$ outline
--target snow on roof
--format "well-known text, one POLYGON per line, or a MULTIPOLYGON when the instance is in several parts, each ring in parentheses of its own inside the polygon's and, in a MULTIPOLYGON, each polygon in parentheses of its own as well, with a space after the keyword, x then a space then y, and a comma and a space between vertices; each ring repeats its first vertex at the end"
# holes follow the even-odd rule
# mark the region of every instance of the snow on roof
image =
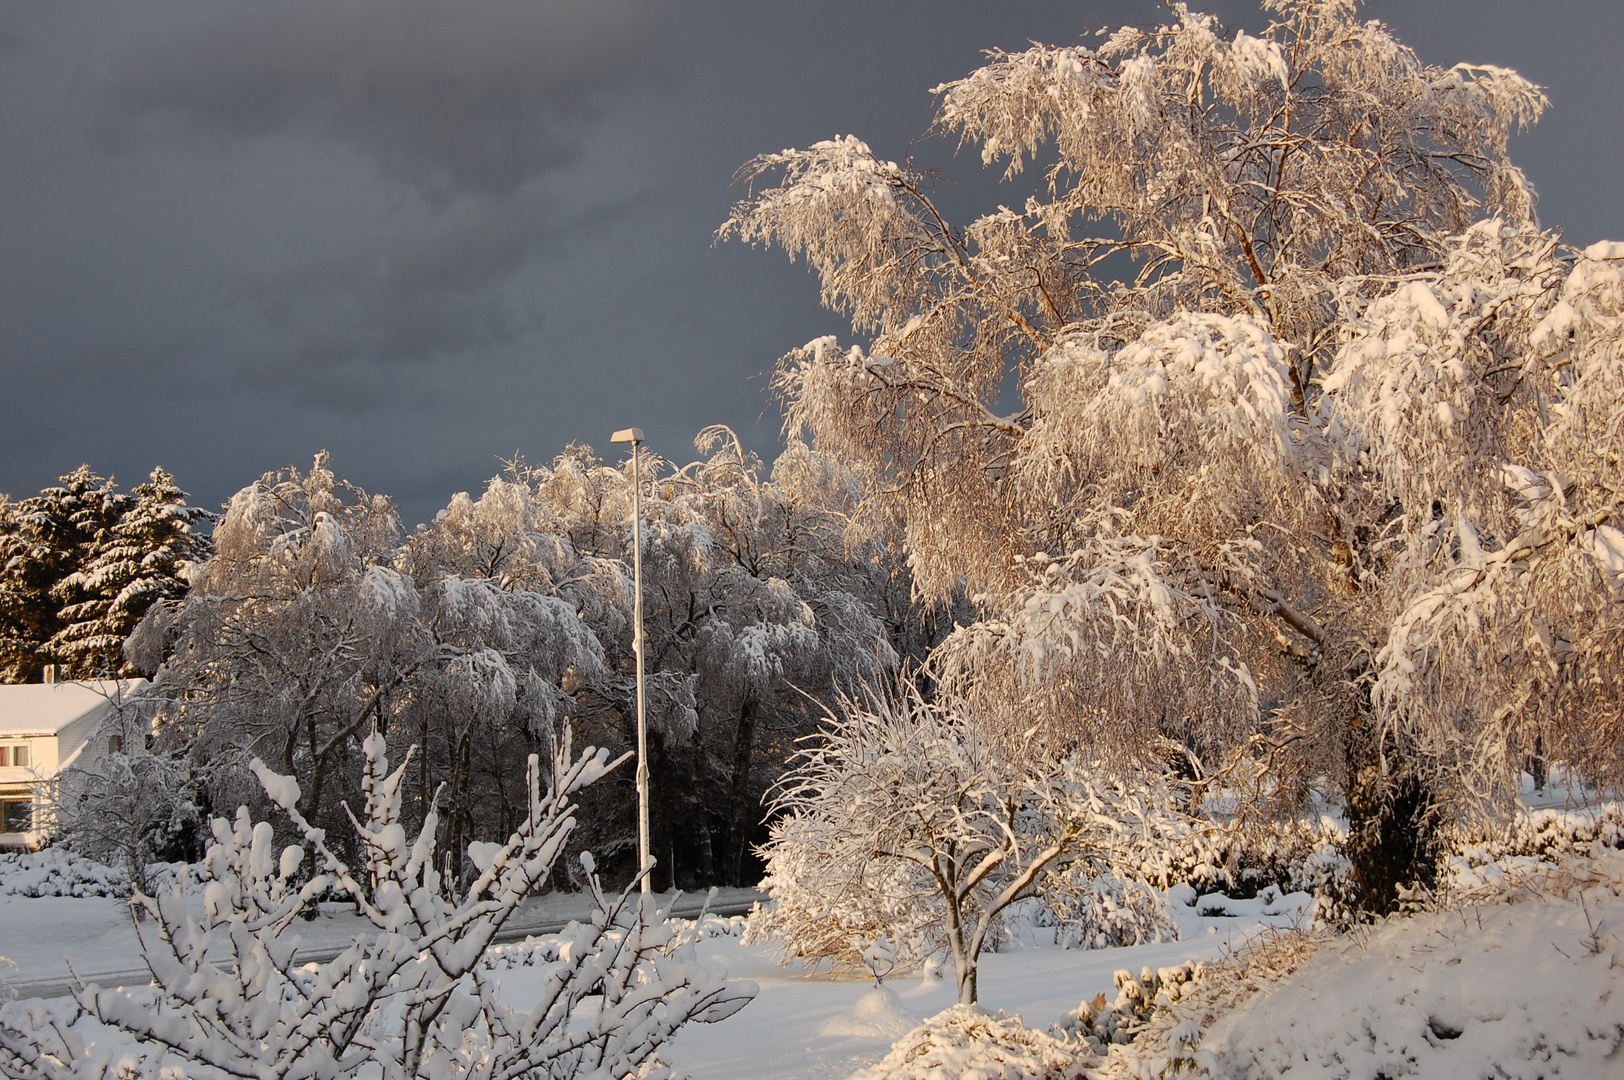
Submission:
POLYGON ((46 684, 0 685, 0 736, 56 734, 85 715, 146 684, 145 678, 128 680, 70 681, 46 684))

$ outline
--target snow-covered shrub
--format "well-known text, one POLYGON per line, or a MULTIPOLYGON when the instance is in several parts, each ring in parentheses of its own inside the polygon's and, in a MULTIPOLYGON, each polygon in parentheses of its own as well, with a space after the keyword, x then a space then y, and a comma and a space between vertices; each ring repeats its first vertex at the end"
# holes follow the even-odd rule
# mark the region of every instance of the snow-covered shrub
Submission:
POLYGON ((1132 1042, 1157 1016, 1171 1015, 1174 1006, 1207 974, 1204 964, 1186 962, 1182 964, 1152 969, 1147 966, 1137 975, 1126 969, 1116 970, 1113 981, 1118 992, 1115 1001, 1108 1001, 1104 993, 1082 1003, 1076 1013, 1064 1017, 1059 1027, 1068 1036, 1086 1041, 1096 1054, 1104 1054, 1110 1046, 1132 1042))
POLYGON ((1065 856, 1104 866, 1167 810, 1167 802, 1136 781, 1108 775, 1102 767, 1072 754, 1028 753, 991 741, 977 725, 941 702, 925 702, 916 687, 906 683, 896 695, 872 694, 865 705, 850 700, 786 775, 775 805, 782 812, 763 851, 768 873, 762 883, 774 902, 753 913, 748 940, 776 939, 781 962, 829 960, 838 969, 861 971, 864 949, 883 935, 904 965, 944 952, 953 957, 961 1004, 975 1003, 977 962, 1004 907, 1037 889, 1045 874, 1065 856))
POLYGON ((1094 1059, 1087 1044, 1067 1041, 1045 1032, 1025 1027, 1018 1018, 989 1014, 975 1007, 959 1004, 941 1012, 897 1041, 882 1062, 853 1074, 849 1080, 1079 1080, 1088 1075, 1084 1067, 1094 1059))
POLYGON ((1457 847, 1462 856, 1479 851, 1492 857, 1521 856, 1556 862, 1575 857, 1596 858, 1608 850, 1624 849, 1624 807, 1610 801, 1586 810, 1537 810, 1514 817, 1498 835, 1490 835, 1457 847))
POLYGON ((1294 819, 1235 829, 1210 820, 1168 818, 1166 828, 1135 852, 1132 875, 1162 889, 1188 883, 1198 895, 1220 891, 1233 898, 1250 898, 1271 885, 1286 891, 1317 891, 1346 880, 1346 860, 1339 854, 1346 832, 1330 819, 1294 819))
POLYGON ((352 869, 298 810, 299 786, 256 761, 253 772, 307 845, 275 849, 273 828, 239 809, 235 822, 215 818, 200 912, 179 884, 152 897, 135 894, 158 932, 142 936, 154 987, 133 992, 88 985, 76 992, 77 1012, 63 1019, 8 1008, 0 1013, 0 1073, 25 1080, 85 1080, 107 1076, 106 1050, 93 1051, 72 1025, 88 1016, 134 1045, 115 1068, 120 1077, 200 1075, 258 1080, 334 1080, 372 1073, 391 1080, 603 1080, 662 1075, 654 1055, 684 1022, 723 1020, 752 999, 755 987, 706 972, 694 961, 691 933, 682 933, 651 898, 637 893, 638 878, 620 895, 604 896, 589 857, 583 857, 596 906, 591 922, 566 928, 535 1009, 515 1012, 482 960, 495 935, 528 894, 547 877, 575 827, 572 794, 620 764, 598 749, 573 758, 566 729, 544 788, 539 761, 530 758, 529 815, 503 846, 469 852, 480 871, 459 901, 449 897, 437 868, 434 806, 414 840, 401 822, 401 788, 409 761, 390 773, 381 734, 363 740, 365 818, 354 822, 363 864, 352 869), (292 930, 308 901, 332 885, 342 890, 373 928, 328 963, 302 963, 295 958, 301 937, 292 930), (300 873, 308 850, 315 856, 312 877, 300 873))
POLYGON ((0 852, 0 896, 47 897, 116 897, 129 895, 129 880, 125 873, 59 847, 52 847, 35 852, 0 852))
POLYGON ((1127 970, 1116 972, 1117 999, 1108 1003, 1103 993, 1080 1007, 1075 1017, 1065 1017, 1060 1027, 1106 1056, 1093 1073, 1102 1080, 1145 1080, 1173 1076, 1208 1076, 1213 1061, 1200 1050, 1204 1029, 1259 990, 1301 969, 1328 936, 1323 930, 1294 929, 1265 930, 1215 964, 1186 964, 1154 970, 1146 968, 1137 976, 1127 970))
POLYGON ((60 841, 70 849, 125 870, 127 881, 150 893, 158 884, 148 878, 149 872, 159 860, 184 857, 200 821, 195 780, 184 760, 139 751, 106 753, 84 766, 75 765, 64 772, 53 811, 60 841))
POLYGON ((1160 893, 1140 882, 1123 878, 1109 871, 1097 874, 1079 873, 1069 868, 1046 878, 1042 895, 1019 901, 1004 910, 994 952, 1008 940, 1044 938, 1063 948, 1090 949, 1118 947, 1177 940, 1179 931, 1160 893))
POLYGON ((1444 889, 1462 900, 1496 892, 1520 878, 1545 876, 1551 868, 1603 856, 1608 852, 1624 849, 1624 808, 1617 803, 1606 803, 1581 811, 1538 810, 1516 816, 1496 831, 1463 834, 1455 839, 1452 851, 1445 856, 1444 889))

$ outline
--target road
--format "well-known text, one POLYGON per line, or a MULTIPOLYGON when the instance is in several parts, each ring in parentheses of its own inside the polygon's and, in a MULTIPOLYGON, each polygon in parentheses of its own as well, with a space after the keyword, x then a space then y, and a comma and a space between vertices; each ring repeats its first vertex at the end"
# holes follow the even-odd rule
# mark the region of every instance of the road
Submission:
MULTIPOLYGON (((58 998, 71 996, 79 982, 104 986, 148 985, 151 981, 148 969, 142 967, 120 970, 79 972, 77 980, 71 976, 15 980, 8 984, 17 998, 58 998)), ((494 944, 522 941, 525 937, 559 933, 573 919, 556 919, 509 924, 495 935, 494 944)), ((710 904, 709 913, 721 916, 746 914, 758 899, 765 899, 765 894, 756 893, 743 897, 736 895, 740 890, 729 890, 734 894, 710 904)), ((302 949, 294 955, 298 963, 324 963, 332 960, 348 947, 348 943, 302 949)), ((694 918, 706 906, 704 893, 682 896, 672 907, 671 915, 680 918, 694 918)))

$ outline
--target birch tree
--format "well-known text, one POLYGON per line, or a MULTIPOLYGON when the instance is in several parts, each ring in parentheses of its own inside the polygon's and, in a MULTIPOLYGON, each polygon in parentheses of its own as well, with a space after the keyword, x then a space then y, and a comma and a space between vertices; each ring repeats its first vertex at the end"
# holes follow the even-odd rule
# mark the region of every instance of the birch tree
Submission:
POLYGON ((751 187, 720 235, 782 247, 818 273, 824 303, 850 316, 860 345, 822 338, 786 355, 776 373, 790 431, 849 461, 863 480, 869 524, 902 531, 919 594, 937 604, 966 587, 982 613, 945 643, 933 662, 947 687, 987 716, 1018 701, 1058 745, 1072 741, 1253 793, 1250 805, 1288 804, 1321 774, 1341 785, 1369 858, 1358 858, 1370 907, 1390 906, 1398 882, 1428 876, 1428 843, 1464 792, 1491 779, 1501 792, 1532 740, 1600 767, 1610 705, 1591 689, 1611 686, 1616 595, 1609 565, 1618 472, 1613 419, 1610 248, 1572 260, 1533 220, 1533 193, 1507 153, 1510 135, 1542 114, 1544 93, 1514 72, 1486 65, 1429 66, 1348 0, 1271 0, 1257 37, 1176 4, 1166 26, 1110 32, 1100 43, 991 53, 981 69, 938 88, 937 128, 1015 184, 1034 166, 1042 178, 999 208, 959 227, 944 218, 924 174, 848 137, 756 158, 740 174, 751 187), (1491 697, 1467 690, 1489 655, 1498 666, 1491 697), (996 405, 1012 376, 1022 399, 1012 412, 996 405))

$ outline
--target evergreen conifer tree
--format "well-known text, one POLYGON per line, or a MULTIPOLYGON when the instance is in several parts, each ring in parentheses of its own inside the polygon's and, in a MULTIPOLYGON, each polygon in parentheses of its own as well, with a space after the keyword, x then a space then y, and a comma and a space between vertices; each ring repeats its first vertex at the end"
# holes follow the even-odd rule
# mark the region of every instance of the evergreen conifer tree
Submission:
POLYGON ((188 494, 177 487, 173 477, 160 467, 130 494, 128 508, 116 522, 97 535, 80 569, 61 580, 52 593, 65 604, 58 612, 60 628, 49 642, 48 650, 70 677, 85 678, 135 674, 135 669, 123 657, 123 642, 153 603, 182 597, 187 589, 186 571, 209 554, 209 540, 195 529, 212 516, 205 510, 187 505, 188 494))
POLYGON ((39 494, 13 505, 0 540, 0 681, 16 683, 41 679, 43 665, 55 659, 48 645, 63 626, 62 608, 81 601, 77 588, 61 588, 83 565, 99 537, 105 536, 133 502, 130 496, 118 493, 112 480, 97 475, 85 464, 39 494))

